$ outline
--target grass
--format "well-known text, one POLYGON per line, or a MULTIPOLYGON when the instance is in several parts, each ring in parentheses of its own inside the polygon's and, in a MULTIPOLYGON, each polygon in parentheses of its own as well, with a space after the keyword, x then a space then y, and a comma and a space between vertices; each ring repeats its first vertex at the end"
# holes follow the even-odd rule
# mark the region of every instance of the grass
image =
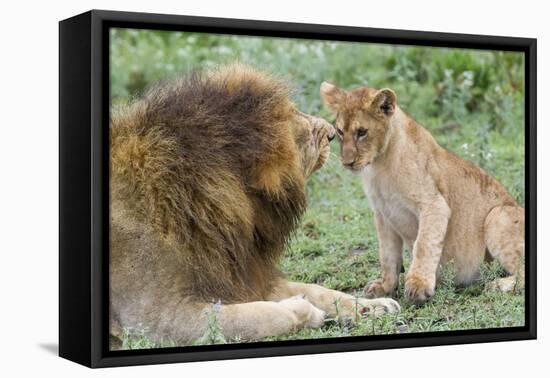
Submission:
MULTIPOLYGON (((332 119, 320 103, 319 84, 326 79, 346 88, 367 84, 376 87, 390 87, 396 92, 401 106, 429 130, 441 145, 480 166, 498 179, 520 203, 524 202, 524 59, 521 53, 352 43, 212 35, 188 33, 114 29, 111 33, 111 101, 125 101, 153 81, 198 67, 212 66, 237 60, 256 66, 288 80, 295 86, 294 99, 300 110, 332 119)), ((301 225, 280 265, 289 279, 320 284, 327 287, 359 295, 366 283, 379 276, 376 233, 371 212, 359 179, 341 168, 335 142, 329 162, 307 183, 309 206, 301 225)), ((498 265, 483 265, 480 282, 466 288, 456 288, 452 282, 452 269, 447 269, 447 279, 437 288, 435 296, 423 307, 409 305, 400 294, 401 313, 376 319, 366 318, 356 323, 331 321, 322 328, 301 331, 269 340, 301 339, 519 326, 524 324, 524 292, 504 294, 485 290, 484 284, 503 274, 498 265)), ((208 331, 197 343, 202 344, 246 341, 221 339, 214 310, 208 320, 208 331)), ((127 331, 124 344, 128 348, 154 347, 139 330, 127 331)))

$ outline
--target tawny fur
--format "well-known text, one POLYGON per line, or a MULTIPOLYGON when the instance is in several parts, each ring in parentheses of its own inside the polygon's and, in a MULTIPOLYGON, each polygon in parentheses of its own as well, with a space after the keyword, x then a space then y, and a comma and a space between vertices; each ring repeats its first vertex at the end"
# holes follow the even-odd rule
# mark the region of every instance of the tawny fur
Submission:
MULTIPOLYGON (((212 302, 222 302, 217 318, 225 336, 252 339, 281 334, 303 327, 316 327, 322 325, 325 312, 331 312, 334 300, 341 298, 351 307, 351 296, 313 285, 288 283, 277 268, 277 264, 306 206, 305 179, 328 158, 329 139, 335 132, 323 119, 300 113, 290 100, 288 87, 281 81, 242 65, 232 65, 220 69, 195 73, 155 85, 131 103, 112 109, 110 130, 110 316, 111 334, 119 338, 124 328, 142 331, 155 342, 169 341, 182 345, 191 343, 203 334, 212 302)), ((361 303, 370 308, 379 305, 385 311, 394 311, 399 307, 389 299, 376 302, 363 299, 361 303)))
POLYGON ((404 247, 410 251, 412 259, 405 281, 405 295, 412 302, 423 303, 434 294, 437 277, 445 263, 453 261, 457 284, 469 284, 478 278, 480 266, 486 255, 496 258, 511 276, 497 280, 493 285, 503 290, 523 287, 524 225, 524 211, 502 185, 480 168, 439 146, 429 132, 398 107, 396 94, 391 90, 363 87, 348 92, 326 82, 321 85, 321 94, 327 107, 337 114, 336 125, 341 143, 341 160, 345 167, 361 176, 365 189, 375 216, 382 276, 365 287, 365 294, 369 297, 393 295, 398 288, 404 247))

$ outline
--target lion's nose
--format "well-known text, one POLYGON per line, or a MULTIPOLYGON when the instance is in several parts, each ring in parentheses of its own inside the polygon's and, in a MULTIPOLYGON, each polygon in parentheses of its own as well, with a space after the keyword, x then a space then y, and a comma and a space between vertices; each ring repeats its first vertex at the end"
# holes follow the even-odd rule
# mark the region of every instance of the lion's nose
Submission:
POLYGON ((329 142, 333 140, 334 139, 336 135, 336 131, 333 125, 323 119, 318 117, 317 120, 317 125, 326 130, 327 134, 327 138, 329 142))
POLYGON ((327 137, 329 142, 331 141, 335 138, 336 134, 335 128, 333 126, 329 124, 328 129, 327 137))
POLYGON ((318 131, 319 131, 323 130, 327 132, 327 138, 329 142, 333 140, 336 135, 336 131, 333 125, 328 122, 322 118, 321 117, 306 115, 312 124, 313 128, 313 135, 316 136, 318 131))

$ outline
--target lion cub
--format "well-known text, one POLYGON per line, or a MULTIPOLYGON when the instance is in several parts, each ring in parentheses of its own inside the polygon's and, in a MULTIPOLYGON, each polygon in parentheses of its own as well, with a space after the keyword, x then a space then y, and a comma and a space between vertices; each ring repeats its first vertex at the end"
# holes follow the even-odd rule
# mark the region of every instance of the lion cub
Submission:
POLYGON ((524 211, 502 185, 480 168, 439 146, 430 133, 398 107, 396 95, 391 89, 377 89, 364 87, 348 91, 341 89, 325 81, 319 89, 325 105, 336 114, 335 124, 340 141, 341 161, 345 168, 362 176, 365 191, 375 214, 382 277, 368 284, 364 293, 369 297, 377 297, 395 293, 398 287, 403 247, 410 251, 412 260, 405 281, 405 295, 408 300, 419 305, 433 296, 437 278, 444 263, 453 261, 456 272, 455 282, 462 285, 471 283, 478 277, 480 265, 485 257, 497 259, 511 276, 495 280, 491 286, 506 292, 524 285, 524 211))

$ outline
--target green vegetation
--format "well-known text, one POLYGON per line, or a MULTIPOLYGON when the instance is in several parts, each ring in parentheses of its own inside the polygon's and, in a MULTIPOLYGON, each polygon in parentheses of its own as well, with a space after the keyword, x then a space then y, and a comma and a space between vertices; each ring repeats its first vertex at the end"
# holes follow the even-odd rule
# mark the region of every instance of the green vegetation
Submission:
MULTIPOLYGON (((212 66, 237 60, 273 73, 289 81, 295 88, 294 100, 302 111, 323 116, 331 121, 331 116, 322 106, 319 94, 319 84, 325 79, 347 88, 367 84, 374 87, 390 87, 397 93, 400 106, 431 131, 441 145, 480 166, 497 178, 520 203, 524 201, 524 58, 520 53, 303 40, 248 37, 136 30, 114 30, 111 34, 111 101, 124 101, 140 91, 151 82, 199 67, 212 66)), ((282 264, 282 269, 291 280, 316 283, 332 288, 358 294, 368 281, 379 276, 377 242, 372 214, 358 178, 341 168, 337 155, 338 145, 334 142, 332 158, 308 183, 309 208, 282 264)), ((505 294, 486 291, 483 284, 504 273, 496 264, 483 266, 480 282, 467 288, 456 288, 450 279, 444 280, 433 299, 423 307, 415 307, 406 303, 400 293, 401 313, 376 319, 366 318, 355 324, 335 321, 320 329, 302 331, 276 339, 322 338, 342 336, 520 326, 524 324, 524 292, 505 294)), ((222 340, 216 333, 215 318, 211 318, 205 340, 222 340)), ((139 337, 128 337, 127 347, 143 347, 147 344, 139 337)))

